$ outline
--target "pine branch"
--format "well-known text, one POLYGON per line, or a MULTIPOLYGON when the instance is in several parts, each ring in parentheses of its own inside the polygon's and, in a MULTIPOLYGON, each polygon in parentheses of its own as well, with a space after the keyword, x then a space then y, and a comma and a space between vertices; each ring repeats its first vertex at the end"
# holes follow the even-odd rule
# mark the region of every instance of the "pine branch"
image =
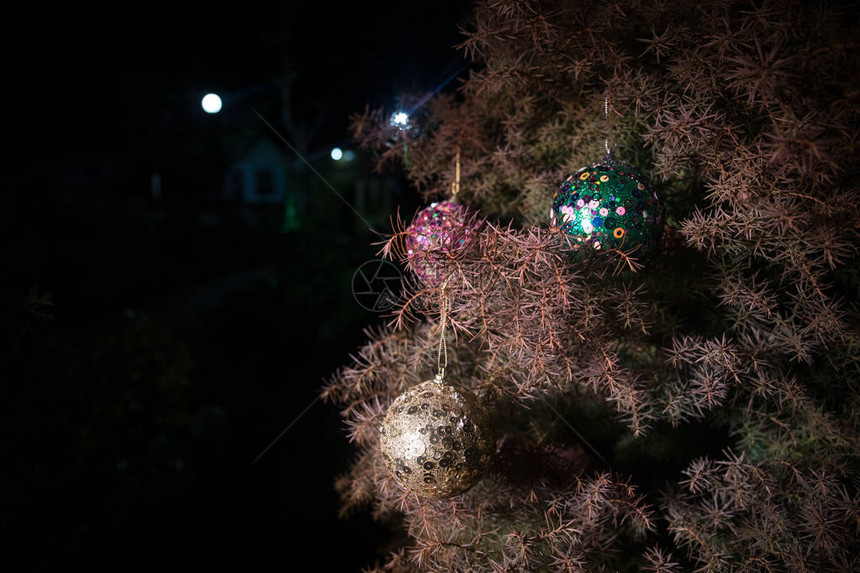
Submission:
MULTIPOLYGON (((637 569, 649 571, 850 571, 858 566, 858 459, 860 447, 860 324, 857 319, 860 190, 858 186, 860 75, 856 10, 838 3, 807 4, 787 1, 614 2, 593 6, 547 1, 490 0, 478 3, 460 49, 473 65, 457 94, 439 94, 420 108, 412 131, 393 130, 383 109, 353 116, 355 139, 376 154, 379 168, 407 166, 406 175, 424 200, 443 198, 451 187, 454 149, 462 158, 461 200, 487 221, 465 250, 418 253, 450 280, 451 373, 490 403, 503 431, 497 464, 481 484, 452 501, 424 501, 402 490, 383 470, 374 434, 387 403, 433 368, 440 288, 417 280, 408 285, 388 328, 368 333, 369 341, 324 387, 326 400, 338 404, 360 456, 337 485, 347 509, 371 506, 375 517, 402 516, 411 548, 396 551, 378 571, 585 571, 637 569), (571 257, 569 239, 547 223, 552 194, 568 174, 600 157, 609 138, 619 155, 646 169, 667 210, 664 249, 646 259, 634 249, 609 250, 594 257, 571 257), (653 430, 678 436, 697 426, 715 428, 728 447, 721 456, 689 451, 670 452, 687 465, 653 510, 631 480, 656 480, 653 468, 635 467, 629 476, 599 471, 580 452, 566 465, 554 427, 565 427, 554 415, 597 404, 607 407, 624 424, 603 428, 610 449, 622 442, 647 459, 653 430)), ((380 253, 414 271, 418 260, 405 253, 406 222, 398 218, 380 253)))

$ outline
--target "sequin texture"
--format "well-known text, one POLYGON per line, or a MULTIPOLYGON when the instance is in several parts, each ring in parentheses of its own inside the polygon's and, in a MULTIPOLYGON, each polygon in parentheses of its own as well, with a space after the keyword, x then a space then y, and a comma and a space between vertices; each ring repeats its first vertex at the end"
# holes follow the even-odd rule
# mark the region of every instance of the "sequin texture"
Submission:
POLYGON ((417 213, 406 233, 405 245, 412 270, 419 279, 431 284, 441 282, 438 265, 446 254, 454 253, 463 248, 473 237, 477 231, 477 224, 467 224, 467 208, 462 205, 448 201, 440 201, 432 204, 417 213))
POLYGON ((446 498, 463 493, 479 481, 489 467, 495 451, 495 437, 489 413, 471 391, 459 385, 429 380, 410 388, 396 398, 389 408, 379 430, 381 452, 386 466, 396 481, 410 491, 426 497, 446 498))
POLYGON ((664 218, 662 203, 645 176, 635 168, 609 158, 579 170, 564 181, 554 195, 550 217, 551 224, 559 228, 572 238, 574 245, 596 249, 620 249, 626 252, 633 250, 639 255, 649 252, 656 246, 662 231, 664 218))

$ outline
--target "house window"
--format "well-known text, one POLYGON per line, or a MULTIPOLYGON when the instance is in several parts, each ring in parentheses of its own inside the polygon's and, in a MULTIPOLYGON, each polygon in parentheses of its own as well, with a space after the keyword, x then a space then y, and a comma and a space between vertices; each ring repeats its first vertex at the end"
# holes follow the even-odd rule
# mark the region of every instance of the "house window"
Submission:
POLYGON ((274 193, 274 175, 271 171, 265 170, 258 170, 255 174, 256 194, 262 196, 266 196, 274 193))

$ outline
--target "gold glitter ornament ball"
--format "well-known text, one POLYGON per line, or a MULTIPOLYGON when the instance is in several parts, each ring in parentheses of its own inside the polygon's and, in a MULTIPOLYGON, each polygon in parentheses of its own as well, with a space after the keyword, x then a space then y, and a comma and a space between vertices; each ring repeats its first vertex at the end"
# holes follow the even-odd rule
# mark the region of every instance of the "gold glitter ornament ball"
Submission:
POLYGON ((380 428, 380 441, 384 462, 396 481, 409 491, 425 497, 448 498, 466 491, 478 482, 489 467, 495 450, 495 439, 492 423, 488 412, 472 392, 460 386, 443 381, 429 380, 408 389, 392 402, 380 428))

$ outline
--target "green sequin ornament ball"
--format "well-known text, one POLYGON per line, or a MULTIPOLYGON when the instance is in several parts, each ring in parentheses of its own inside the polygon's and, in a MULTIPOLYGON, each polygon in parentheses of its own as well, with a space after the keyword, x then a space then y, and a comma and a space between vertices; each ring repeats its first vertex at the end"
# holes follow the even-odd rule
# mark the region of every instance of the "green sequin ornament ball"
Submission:
POLYGON ((617 249, 640 256, 652 251, 658 242, 662 231, 664 218, 662 204, 646 177, 635 168, 615 160, 611 155, 607 155, 602 161, 581 169, 566 179, 555 193, 550 213, 550 222, 569 236, 576 257, 589 250, 617 249))

